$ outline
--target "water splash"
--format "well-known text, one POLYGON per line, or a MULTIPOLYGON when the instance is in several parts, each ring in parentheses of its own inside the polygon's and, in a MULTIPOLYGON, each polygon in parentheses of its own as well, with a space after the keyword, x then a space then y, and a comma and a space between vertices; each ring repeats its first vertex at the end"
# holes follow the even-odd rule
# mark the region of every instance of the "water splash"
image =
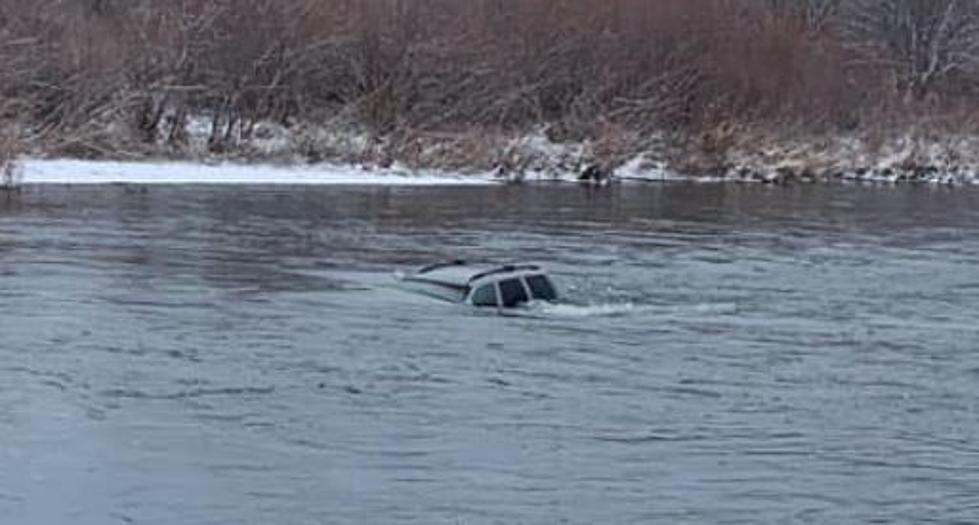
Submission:
POLYGON ((662 305, 640 304, 632 302, 620 302, 589 304, 557 303, 533 302, 520 310, 537 316, 559 318, 572 318, 654 316, 693 316, 732 315, 738 313, 738 305, 734 303, 704 303, 680 305, 662 305))

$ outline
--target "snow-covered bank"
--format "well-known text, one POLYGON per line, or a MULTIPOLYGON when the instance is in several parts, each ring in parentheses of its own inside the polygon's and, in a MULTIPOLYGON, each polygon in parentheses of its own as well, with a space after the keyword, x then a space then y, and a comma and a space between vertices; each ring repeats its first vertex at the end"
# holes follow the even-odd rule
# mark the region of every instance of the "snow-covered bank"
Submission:
POLYGON ((832 182, 836 181, 892 184, 903 183, 963 186, 979 185, 979 137, 970 135, 934 134, 907 132, 876 141, 869 141, 864 137, 840 137, 804 140, 744 139, 728 153, 722 169, 723 179, 730 180, 772 183, 811 182, 832 182), (744 143, 754 143, 750 148, 744 143))
MULTIPOLYGON (((896 135, 875 145, 859 137, 783 140, 777 137, 739 134, 721 149, 694 144, 680 147, 656 138, 624 140, 612 147, 597 141, 557 143, 539 134, 462 141, 450 135, 394 147, 381 141, 380 152, 337 147, 333 154, 308 157, 299 154, 291 139, 250 158, 210 156, 201 151, 183 161, 163 160, 130 161, 48 160, 29 158, 14 163, 12 182, 27 184, 220 184, 440 186, 535 182, 585 183, 599 186, 619 182, 742 182, 780 184, 785 183, 842 182, 979 185, 979 137, 896 135), (416 152, 406 160, 398 154, 407 150, 416 152)), ((242 146, 245 150, 255 150, 254 140, 242 146)), ((8 183, 6 174, 0 185, 8 183)))
POLYGON ((353 166, 320 165, 312 166, 280 166, 256 164, 246 165, 229 163, 213 164, 182 162, 137 162, 28 159, 20 162, 18 169, 18 182, 22 184, 211 184, 300 185, 375 185, 410 186, 485 185, 497 183, 490 174, 460 176, 432 171, 414 172, 395 168, 366 170, 353 166))
POLYGON ((662 164, 650 164, 640 156, 611 171, 605 181, 581 180, 578 172, 568 170, 563 172, 531 170, 517 175, 509 174, 503 176, 493 173, 459 174, 433 170, 384 169, 334 165, 298 166, 223 163, 219 164, 167 161, 148 162, 130 161, 50 160, 22 160, 15 171, 14 184, 51 184, 74 185, 119 184, 157 185, 164 184, 197 185, 307 185, 314 186, 367 185, 390 186, 483 186, 511 183, 573 183, 595 185, 614 183, 667 183, 671 182, 783 184, 787 183, 846 182, 890 184, 911 183, 939 185, 979 186, 979 170, 962 169, 942 170, 932 166, 918 167, 880 165, 864 168, 829 169, 817 170, 803 164, 789 163, 762 165, 751 163, 730 166, 723 173, 691 175, 679 173, 662 164))
POLYGON ((888 139, 875 142, 855 136, 821 137, 791 140, 749 132, 731 137, 725 146, 698 144, 676 147, 656 138, 635 143, 611 156, 602 154, 594 142, 556 144, 537 134, 512 142, 502 157, 513 160, 506 164, 505 178, 513 181, 614 182, 696 182, 719 183, 729 182, 777 184, 796 183, 839 183, 916 184, 966 186, 979 185, 979 136, 973 136, 896 134, 888 139))

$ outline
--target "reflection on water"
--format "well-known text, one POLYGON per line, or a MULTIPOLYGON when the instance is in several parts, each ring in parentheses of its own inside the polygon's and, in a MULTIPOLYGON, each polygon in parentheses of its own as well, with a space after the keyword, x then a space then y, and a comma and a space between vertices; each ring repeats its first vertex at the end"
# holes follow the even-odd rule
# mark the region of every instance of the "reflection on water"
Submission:
POLYGON ((144 194, 119 187, 31 187, 0 207, 0 523, 504 523, 973 521, 979 511, 979 426, 976 416, 979 193, 965 189, 671 185, 594 191, 567 187, 391 188, 154 187, 144 194), (536 260, 549 266, 569 301, 502 316, 418 297, 394 287, 394 274, 436 259, 536 260))

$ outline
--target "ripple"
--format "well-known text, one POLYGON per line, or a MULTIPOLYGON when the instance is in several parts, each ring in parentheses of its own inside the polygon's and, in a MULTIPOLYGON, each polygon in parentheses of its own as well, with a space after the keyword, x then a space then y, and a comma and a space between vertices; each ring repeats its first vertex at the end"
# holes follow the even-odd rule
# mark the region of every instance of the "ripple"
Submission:
POLYGON ((190 399, 215 396, 255 396, 268 395, 275 392, 275 387, 234 387, 212 388, 201 388, 162 393, 158 392, 150 392, 134 389, 117 388, 101 391, 100 395, 108 398, 127 399, 172 400, 190 399))

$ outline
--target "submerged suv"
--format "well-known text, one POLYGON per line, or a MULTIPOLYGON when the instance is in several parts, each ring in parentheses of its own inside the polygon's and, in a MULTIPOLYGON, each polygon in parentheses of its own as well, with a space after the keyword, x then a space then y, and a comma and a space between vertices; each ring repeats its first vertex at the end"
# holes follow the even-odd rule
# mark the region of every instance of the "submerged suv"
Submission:
POLYGON ((552 282, 540 266, 529 264, 519 264, 495 266, 469 264, 463 261, 453 261, 428 266, 406 276, 402 280, 410 289, 423 294, 454 302, 466 303, 479 307, 513 308, 531 301, 554 301, 559 297, 552 282))

